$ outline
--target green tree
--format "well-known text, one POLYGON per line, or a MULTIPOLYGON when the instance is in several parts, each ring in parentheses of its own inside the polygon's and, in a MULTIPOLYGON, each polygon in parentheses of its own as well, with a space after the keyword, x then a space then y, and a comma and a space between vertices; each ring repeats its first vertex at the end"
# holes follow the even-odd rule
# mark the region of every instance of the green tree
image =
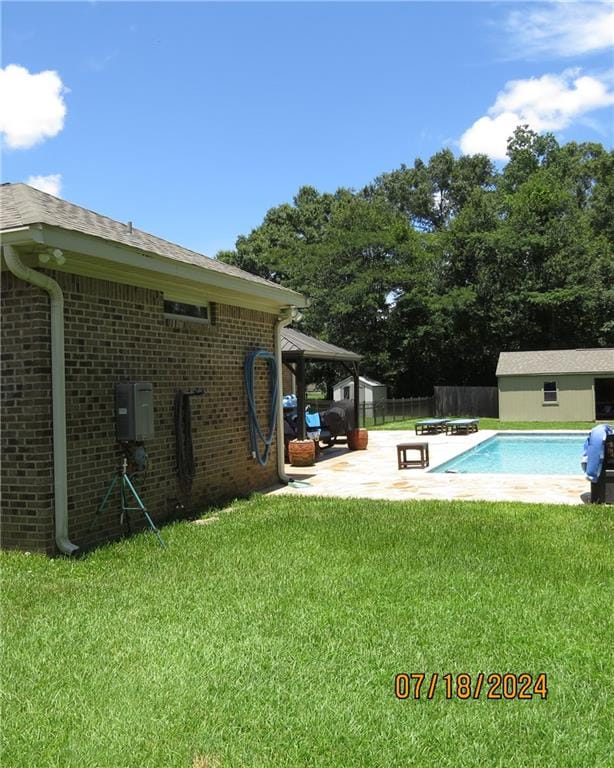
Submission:
POLYGON ((414 259, 417 248, 417 236, 405 219, 380 198, 369 198, 341 188, 333 195, 319 193, 309 186, 299 190, 291 205, 282 205, 269 211, 260 227, 247 236, 238 238, 236 251, 217 255, 223 260, 301 291, 309 297, 311 305, 304 313, 303 329, 325 340, 359 352, 364 356, 364 371, 373 373, 382 371, 385 379, 388 365, 386 337, 386 326, 392 299, 398 289, 401 267, 414 259))
POLYGON ((612 239, 604 220, 595 228, 595 196, 599 204, 608 186, 606 152, 598 145, 573 143, 560 147, 552 135, 539 137, 521 128, 516 134, 522 141, 511 141, 509 147, 510 162, 502 174, 502 221, 499 231, 497 251, 504 264, 512 267, 513 278, 502 291, 502 299, 516 305, 515 322, 520 331, 509 339, 515 348, 592 346, 602 343, 608 336, 606 317, 612 317, 609 278, 612 260, 612 239), (532 169, 525 179, 519 171, 520 166, 532 169))
POLYGON ((462 156, 458 160, 448 148, 432 156, 427 164, 418 158, 411 169, 403 165, 397 170, 380 175, 372 185, 366 188, 365 195, 381 195, 386 201, 407 218, 414 228, 421 231, 433 232, 445 228, 453 217, 460 211, 475 189, 490 189, 495 176, 494 168, 490 160, 484 155, 462 156))
POLYGON ((493 384, 497 358, 501 350, 614 345, 614 154, 596 143, 570 143, 560 146, 553 135, 540 135, 521 125, 508 142, 508 163, 499 173, 484 155, 455 157, 448 148, 423 161, 382 174, 358 193, 342 188, 332 195, 302 186, 293 201, 270 210, 259 227, 237 240, 236 251, 219 254, 224 260, 305 293, 312 300, 304 320, 304 331, 363 354, 363 370, 391 385, 396 396, 429 393, 434 384, 493 384))

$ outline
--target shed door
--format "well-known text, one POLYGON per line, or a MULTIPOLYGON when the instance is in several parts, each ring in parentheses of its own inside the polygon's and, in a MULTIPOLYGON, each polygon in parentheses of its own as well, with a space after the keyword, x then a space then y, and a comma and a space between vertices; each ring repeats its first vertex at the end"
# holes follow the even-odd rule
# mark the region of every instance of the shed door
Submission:
POLYGON ((614 378, 599 378, 594 380, 595 396, 595 416, 596 420, 603 420, 614 421, 614 378))

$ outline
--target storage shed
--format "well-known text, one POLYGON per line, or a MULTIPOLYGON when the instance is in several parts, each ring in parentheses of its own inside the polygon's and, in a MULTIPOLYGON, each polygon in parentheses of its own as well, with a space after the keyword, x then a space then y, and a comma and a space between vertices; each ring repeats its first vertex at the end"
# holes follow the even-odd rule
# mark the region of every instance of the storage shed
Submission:
MULTIPOLYGON (((372 379, 360 375, 359 380, 359 401, 367 404, 376 402, 383 399, 386 399, 387 391, 386 385, 372 379)), ((333 392, 334 400, 349 399, 353 399, 354 395, 354 380, 350 377, 346 377, 334 385, 333 392)))
MULTIPOLYGON (((255 399, 265 432, 271 425, 271 358, 275 354, 281 374, 281 329, 306 302, 302 295, 228 265, 22 184, 4 184, 0 189, 2 260, 2 546, 70 554, 122 534, 117 490, 104 514, 96 512, 123 455, 116 431, 120 411, 116 406, 117 384, 145 383, 147 413, 144 422, 151 435, 143 442, 150 461, 134 482, 156 522, 204 509, 207 505, 276 483, 278 471, 275 438, 268 463, 262 467, 251 450, 245 370, 247 356, 258 349, 269 356, 269 362, 256 365, 255 399)), ((129 403, 134 390, 124 392, 129 403)))
POLYGON ((507 352, 501 352, 496 370, 499 394, 499 416, 501 420, 524 421, 588 421, 599 420, 614 421, 614 348, 579 349, 507 352))

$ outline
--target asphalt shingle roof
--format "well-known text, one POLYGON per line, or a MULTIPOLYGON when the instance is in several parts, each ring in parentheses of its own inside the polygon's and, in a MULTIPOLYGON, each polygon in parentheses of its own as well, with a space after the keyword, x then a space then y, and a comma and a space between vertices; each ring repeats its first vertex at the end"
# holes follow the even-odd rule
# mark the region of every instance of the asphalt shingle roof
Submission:
POLYGON ((128 225, 66 201, 22 183, 5 183, 0 186, 0 230, 4 230, 22 227, 39 223, 100 238, 170 259, 239 278, 250 282, 281 288, 277 284, 233 266, 190 250, 136 228, 130 229, 128 225))
POLYGON ((580 349, 504 352, 500 352, 496 376, 580 373, 609 373, 614 375, 614 348, 594 348, 590 349, 580 349))

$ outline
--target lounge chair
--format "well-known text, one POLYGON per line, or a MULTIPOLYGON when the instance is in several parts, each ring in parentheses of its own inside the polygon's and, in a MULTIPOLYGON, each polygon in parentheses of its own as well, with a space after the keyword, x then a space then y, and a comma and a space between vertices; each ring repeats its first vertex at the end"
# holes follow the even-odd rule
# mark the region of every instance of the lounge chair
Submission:
POLYGON ((415 435, 432 434, 438 434, 444 431, 448 420, 446 419, 423 419, 415 422, 415 435))
POLYGON ((478 431, 479 419, 458 419, 447 421, 445 427, 446 431, 446 435, 463 434, 470 434, 478 431))

